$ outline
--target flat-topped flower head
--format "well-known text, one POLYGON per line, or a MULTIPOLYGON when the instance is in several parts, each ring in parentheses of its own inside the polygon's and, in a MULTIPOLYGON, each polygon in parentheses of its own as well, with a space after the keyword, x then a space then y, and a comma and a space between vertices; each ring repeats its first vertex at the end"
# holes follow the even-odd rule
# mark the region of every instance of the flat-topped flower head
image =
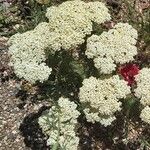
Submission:
POLYGON ((46 30, 48 31, 49 30, 48 25, 48 23, 45 22, 41 23, 33 30, 22 33, 23 34, 18 33, 14 35, 9 39, 8 44, 10 45, 9 50, 9 54, 11 55, 11 59, 10 64, 11 65, 14 67, 14 71, 16 75, 20 78, 23 78, 32 83, 34 83, 37 81, 43 82, 43 81, 47 80, 49 76, 51 73, 52 69, 48 67, 45 63, 46 58, 44 49, 45 50, 48 46, 49 40, 51 36, 50 36, 49 32, 45 32, 46 30))
POLYGON ((59 49, 57 50, 64 49, 68 49, 76 47, 81 44, 84 43, 85 39, 84 41, 85 36, 91 34, 93 23, 94 22, 100 24, 111 19, 107 8, 103 3, 99 2, 92 2, 86 3, 80 0, 74 0, 72 1, 67 1, 57 6, 53 6, 48 8, 47 11, 46 16, 49 20, 49 27, 51 31, 52 32, 56 33, 55 38, 56 36, 56 40, 52 42, 54 42, 59 44, 59 49))
POLYGON ((56 51, 63 50, 61 49, 67 50, 78 46, 83 43, 84 43, 86 35, 91 34, 93 23, 94 22, 101 24, 106 21, 110 20, 110 15, 108 12, 108 10, 104 4, 100 2, 92 2, 86 3, 82 1, 78 0, 68 1, 63 3, 58 6, 53 6, 48 8, 46 15, 49 20, 49 23, 43 22, 41 23, 33 30, 28 31, 22 34, 18 33, 12 36, 8 42, 10 45, 9 52, 11 56, 11 63, 14 68, 14 72, 19 78, 23 78, 32 83, 35 83, 37 80, 41 82, 48 79, 52 69, 45 65, 45 61, 47 57, 45 55, 45 50, 48 49, 53 55, 56 51), (40 73, 41 70, 41 75, 40 73))
POLYGON ((149 124, 150 124, 150 107, 148 106, 146 106, 141 112, 140 117, 142 120, 143 121, 149 124))
POLYGON ((119 23, 115 25, 113 29, 111 29, 107 32, 103 32, 100 36, 94 35, 88 38, 87 43, 87 48, 85 54, 86 54, 88 58, 92 58, 94 61, 95 66, 101 73, 105 74, 109 74, 116 70, 116 65, 119 64, 129 63, 130 61, 134 60, 134 57, 137 53, 136 43, 137 37, 137 31, 130 25, 126 23, 119 23))
POLYGON ((145 105, 149 105, 150 107, 150 68, 144 68, 140 70, 138 75, 135 76, 135 80, 137 84, 137 88, 133 91, 135 91, 135 96, 139 98, 142 105, 147 106, 145 105))
POLYGON ((121 102, 118 100, 126 97, 130 92, 130 87, 128 86, 127 85, 126 81, 122 80, 119 79, 119 76, 115 75, 108 79, 101 80, 94 77, 91 77, 87 79, 84 79, 83 84, 83 85, 80 89, 79 95, 80 101, 83 105, 85 107, 84 112, 86 117, 89 122, 99 122, 105 126, 110 125, 113 120, 115 120, 114 112, 122 110, 121 109, 121 102))

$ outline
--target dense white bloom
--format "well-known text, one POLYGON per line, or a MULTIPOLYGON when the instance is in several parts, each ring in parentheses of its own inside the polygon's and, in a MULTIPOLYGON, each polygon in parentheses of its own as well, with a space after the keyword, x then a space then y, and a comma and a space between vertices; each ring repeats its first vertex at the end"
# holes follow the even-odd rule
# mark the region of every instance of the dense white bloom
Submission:
POLYGON ((51 72, 51 68, 50 68, 43 62, 46 60, 44 51, 48 46, 49 40, 51 36, 50 36, 48 32, 44 32, 46 31, 50 28, 48 28, 48 23, 43 23, 45 22, 41 23, 33 30, 26 32, 22 34, 17 33, 10 38, 8 42, 10 46, 9 49, 9 53, 11 56, 11 62, 10 64, 14 67, 14 71, 18 77, 23 78, 24 78, 32 83, 34 83, 38 80, 42 82, 45 80, 47 80, 51 72))
POLYGON ((141 104, 145 106, 148 105, 150 106, 150 68, 142 68, 144 69, 140 70, 139 74, 135 76, 135 79, 137 83, 137 88, 135 90, 135 94, 140 100, 141 104))
POLYGON ((48 65, 47 67, 45 63, 38 64, 38 63, 31 62, 27 62, 23 61, 23 62, 18 64, 17 62, 15 63, 14 68, 16 74, 19 78, 23 78, 32 83, 34 83, 38 80, 42 82, 46 79, 48 79, 49 75, 51 72, 51 68, 48 67, 48 65))
POLYGON ((117 118, 114 116, 103 116, 100 121, 100 123, 106 127, 110 125, 111 125, 111 123, 117 118))
POLYGON ((88 122, 93 122, 91 123, 99 122, 104 126, 106 127, 110 125, 111 125, 111 124, 116 118, 116 117, 112 115, 112 116, 105 115, 101 115, 99 112, 95 112, 95 110, 93 113, 91 109, 91 112, 89 108, 85 108, 84 111, 84 113, 88 122))
POLYGON ((106 126, 111 124, 111 122, 115 119, 114 114, 116 111, 120 111, 121 110, 120 105, 121 107, 121 102, 119 102, 119 99, 126 98, 126 97, 130 92, 130 88, 124 80, 120 80, 118 75, 116 75, 108 79, 101 80, 94 77, 91 77, 87 79, 84 79, 83 84, 83 85, 80 89, 79 97, 81 102, 85 108, 84 111, 85 114, 88 121, 91 122, 99 122, 104 125, 106 126))
POLYGON ((148 106, 146 106, 141 112, 140 119, 141 117, 142 121, 146 122, 146 123, 150 124, 150 107, 148 106))
POLYGON ((140 99, 140 103, 144 106, 146 107, 141 111, 140 119, 141 117, 142 121, 146 122, 146 123, 150 124, 150 106, 149 108, 150 104, 150 68, 144 68, 140 70, 138 75, 135 76, 135 79, 137 83, 137 88, 133 91, 135 91, 135 96, 139 98, 140 99))
POLYGON ((108 74, 112 73, 112 71, 114 71, 117 63, 123 64, 131 61, 135 58, 133 58, 137 53, 137 49, 135 45, 138 34, 137 36, 137 31, 130 25, 126 23, 119 23, 115 25, 113 29, 111 29, 107 32, 103 32, 100 36, 94 35, 91 36, 87 41, 87 49, 85 53, 86 54, 88 58, 92 58, 94 59, 95 67, 99 69, 101 73, 108 74))
POLYGON ((60 47, 57 47, 57 50, 60 50, 61 48, 66 49, 68 49, 76 47, 80 44, 84 43, 84 37, 89 34, 91 34, 93 22, 99 23, 99 24, 104 22, 110 20, 110 15, 108 12, 108 10, 104 4, 100 2, 92 2, 86 3, 80 0, 76 0, 72 1, 67 1, 58 6, 53 6, 47 9, 46 17, 49 19, 49 26, 50 30, 54 33, 54 36, 56 40, 51 43, 59 43, 56 45, 60 47))
POLYGON ((111 57, 105 58, 98 57, 94 59, 94 61, 95 67, 105 74, 111 74, 113 70, 114 72, 116 68, 116 66, 114 63, 114 59, 113 61, 111 57))
POLYGON ((32 83, 38 80, 42 82, 48 79, 50 72, 51 74, 51 69, 43 63, 46 59, 45 53, 45 49, 49 47, 51 54, 62 49, 68 49, 76 47, 80 44, 84 43, 84 39, 86 35, 90 34, 92 30, 92 26, 93 22, 99 23, 99 24, 111 19, 110 18, 110 13, 109 15, 108 10, 103 3, 99 2, 94 2, 86 3, 79 0, 69 1, 65 2, 58 6, 53 6, 47 9, 46 15, 49 19, 49 23, 44 22, 39 24, 34 30, 29 31, 22 34, 17 33, 11 37, 8 43, 10 44, 9 52, 11 56, 11 63, 14 68, 14 72, 21 78, 24 78, 32 83), (30 72, 30 69, 34 69, 30 72), (27 76, 26 73, 30 73, 27 76), (29 64, 31 66, 28 68, 29 64))
POLYGON ((75 129, 77 123, 77 119, 80 114, 77 110, 76 111, 77 106, 74 102, 70 102, 67 98, 62 98, 61 96, 58 101, 58 106, 53 106, 49 111, 42 115, 39 119, 39 125, 41 126, 43 133, 49 136, 49 139, 47 140, 47 144, 53 146, 57 143, 58 140, 59 147, 63 148, 66 150, 70 150, 70 149, 74 150, 78 150, 77 149, 79 142, 79 138, 76 136, 75 129))
POLYGON ((14 35, 9 39, 8 44, 10 45, 9 49, 9 53, 13 56, 11 56, 13 62, 20 61, 20 62, 29 60, 30 61, 38 62, 39 63, 45 60, 45 55, 44 51, 48 46, 49 41, 50 37, 48 33, 44 31, 48 30, 48 23, 40 23, 34 30, 28 31, 22 34, 18 33, 14 35))

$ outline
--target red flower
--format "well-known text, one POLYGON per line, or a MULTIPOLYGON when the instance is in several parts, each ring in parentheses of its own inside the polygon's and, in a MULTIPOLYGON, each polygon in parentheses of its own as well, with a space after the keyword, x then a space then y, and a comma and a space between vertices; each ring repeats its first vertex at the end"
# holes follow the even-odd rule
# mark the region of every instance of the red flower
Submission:
POLYGON ((129 86, 130 86, 135 83, 135 74, 136 76, 139 72, 139 67, 135 64, 127 64, 123 66, 122 65, 119 69, 119 72, 123 77, 125 81, 127 81, 129 86))

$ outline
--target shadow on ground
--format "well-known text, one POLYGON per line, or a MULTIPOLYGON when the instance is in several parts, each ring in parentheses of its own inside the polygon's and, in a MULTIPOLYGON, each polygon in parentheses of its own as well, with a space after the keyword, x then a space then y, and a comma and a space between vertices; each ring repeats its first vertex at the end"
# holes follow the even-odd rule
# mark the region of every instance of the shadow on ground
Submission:
POLYGON ((49 148, 50 147, 46 146, 46 138, 42 132, 42 131, 39 126, 38 122, 38 118, 41 116, 42 112, 49 108, 49 107, 44 106, 39 109, 38 113, 34 113, 30 114, 24 118, 24 119, 20 126, 19 131, 20 129, 21 134, 24 138, 24 141, 27 147, 31 148, 33 150, 49 150, 49 148))
POLYGON ((120 113, 117 117, 117 118, 111 126, 105 127, 101 125, 98 123, 92 124, 86 121, 85 119, 79 118, 80 126, 78 130, 80 139, 80 144, 81 150, 107 150, 105 149, 112 150, 136 150, 138 149, 142 150, 146 150, 144 149, 140 149, 141 148, 141 144, 139 140, 139 139, 134 140, 132 141, 128 141, 128 143, 126 145, 123 139, 125 139, 126 135, 125 126, 125 116, 122 116, 124 115, 120 113))

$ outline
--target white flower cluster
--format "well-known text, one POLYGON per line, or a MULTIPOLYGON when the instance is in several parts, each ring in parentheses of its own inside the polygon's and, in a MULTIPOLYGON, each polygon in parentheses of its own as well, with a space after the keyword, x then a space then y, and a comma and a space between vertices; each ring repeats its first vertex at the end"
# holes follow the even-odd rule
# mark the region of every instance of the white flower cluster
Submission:
POLYGON ((145 105, 150 105, 150 68, 144 68, 140 70, 139 74, 135 76, 135 79, 137 83, 137 88, 135 90, 135 96, 139 98, 142 105, 147 106, 145 105))
POLYGON ((69 98, 64 98, 60 97, 58 101, 58 107, 56 106, 52 106, 52 108, 45 114, 39 118, 39 125, 41 126, 43 133, 49 136, 49 139, 47 140, 47 144, 53 146, 57 144, 58 144, 61 149, 70 150, 77 150, 77 149, 79 142, 79 138, 76 136, 75 129, 77 123, 77 119, 80 114, 77 110, 76 111, 77 105, 73 102, 71 102, 67 99, 69 98))
POLYGON ((16 75, 20 78, 24 78, 32 83, 34 83, 38 80, 42 82, 45 80, 47 80, 50 74, 52 69, 47 66, 46 65, 44 62, 46 58, 45 59, 45 55, 44 51, 46 47, 47 48, 49 42, 50 36, 46 31, 50 28, 48 28, 48 23, 42 22, 44 23, 41 23, 33 30, 20 34, 18 33, 14 35, 9 39, 8 44, 10 45, 9 49, 9 53, 11 56, 11 64, 14 68, 14 71, 16 75))
POLYGON ((111 19, 107 8, 103 3, 99 2, 92 2, 86 3, 80 0, 75 0, 73 1, 67 1, 58 6, 53 6, 47 9, 46 17, 49 19, 49 23, 50 31, 54 33, 53 40, 51 40, 51 45, 52 49, 56 50, 73 48, 79 45, 80 44, 84 43, 84 39, 86 35, 91 34, 93 22, 100 24, 111 19))
POLYGON ((92 27, 93 22, 102 23, 110 19, 110 15, 108 12, 108 10, 103 3, 99 2, 94 2, 86 3, 79 0, 69 1, 63 3, 57 7, 53 6, 47 9, 46 15, 49 19, 49 23, 44 22, 39 24, 34 30, 29 31, 22 34, 16 34, 10 38, 9 42, 10 46, 9 51, 11 55, 11 63, 14 67, 14 71, 19 78, 24 78, 32 83, 34 83, 38 80, 42 82, 45 80, 47 80, 51 72, 51 68, 50 68, 44 63, 45 59, 45 55, 44 50, 49 47, 52 53, 59 50, 63 49, 67 49, 75 47, 83 43, 86 35, 91 33, 92 27))
POLYGON ((91 36, 87 41, 87 49, 85 53, 86 54, 88 58, 92 58, 94 59, 95 67, 99 69, 101 73, 108 74, 112 73, 112 71, 114 71, 116 67, 116 64, 120 63, 121 64, 126 63, 133 60, 135 58, 133 58, 137 53, 137 49, 135 45, 138 34, 137 36, 137 31, 130 25, 126 23, 119 23, 115 25, 113 29, 111 29, 107 32, 103 32, 100 36, 94 35, 91 36))
POLYGON ((140 99, 140 103, 144 106, 146 107, 142 110, 142 111, 140 116, 142 120, 150 124, 150 106, 149 108, 150 104, 150 68, 145 68, 141 69, 138 75, 136 75, 135 79, 137 83, 137 88, 133 91, 135 91, 135 96, 139 98, 140 99))
POLYGON ((87 79, 84 79, 83 84, 84 85, 80 88, 79 97, 81 102, 85 108, 84 111, 87 121, 94 123, 95 122, 99 122, 105 126, 106 126, 110 125, 115 118, 114 113, 121 110, 120 105, 121 107, 121 102, 119 102, 119 99, 127 98, 126 97, 130 92, 130 88, 124 80, 120 80, 118 75, 116 75, 108 79, 101 80, 94 77, 91 77, 87 79))
POLYGON ((146 123, 150 124, 150 107, 148 106, 146 106, 141 112, 140 119, 141 117, 142 121, 146 122, 146 123))

